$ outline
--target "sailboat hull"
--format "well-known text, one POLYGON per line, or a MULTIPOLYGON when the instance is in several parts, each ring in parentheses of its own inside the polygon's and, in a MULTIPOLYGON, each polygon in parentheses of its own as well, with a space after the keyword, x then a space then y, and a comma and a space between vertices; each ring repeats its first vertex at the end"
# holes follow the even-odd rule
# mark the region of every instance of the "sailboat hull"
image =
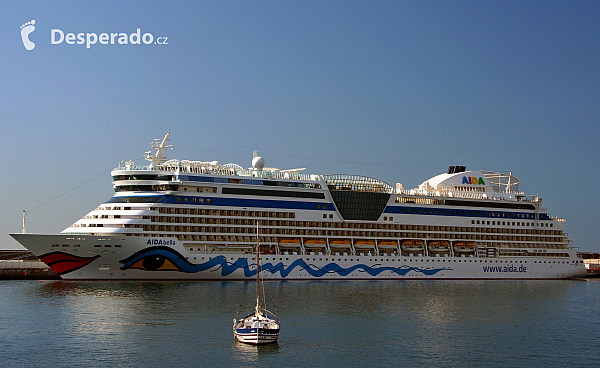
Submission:
POLYGON ((240 342, 255 345, 259 345, 277 342, 279 334, 279 329, 271 329, 253 328, 248 329, 235 329, 234 334, 235 338, 240 342))

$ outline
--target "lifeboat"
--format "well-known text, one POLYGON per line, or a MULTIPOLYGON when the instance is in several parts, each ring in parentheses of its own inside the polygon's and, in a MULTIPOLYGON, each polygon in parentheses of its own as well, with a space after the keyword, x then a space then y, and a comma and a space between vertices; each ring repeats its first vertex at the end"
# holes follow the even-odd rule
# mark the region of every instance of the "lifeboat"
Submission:
POLYGON ((311 247, 322 247, 326 245, 326 241, 323 239, 309 239, 304 241, 304 246, 311 247))
POLYGON ((350 243, 351 244, 349 240, 330 240, 329 244, 330 244, 331 247, 341 247, 345 248, 350 247, 350 243))
POLYGON ((311 251, 322 252, 320 251, 325 251, 326 247, 326 241, 323 239, 305 239, 304 242, 304 246, 307 250, 310 249, 311 251))
POLYGON ((289 248, 299 248, 301 243, 300 239, 298 238, 281 238, 278 240, 278 244, 280 247, 289 248))
POLYGON ((411 252, 422 251, 424 250, 425 244, 423 240, 417 239, 405 239, 407 240, 402 240, 401 244, 402 250, 411 252))
POLYGON ((434 240, 428 242, 428 247, 429 251, 434 252, 446 252, 450 250, 450 242, 446 240, 434 240))
POLYGON ((355 248, 362 248, 371 249, 375 247, 375 241, 371 240, 357 240, 359 241, 355 241, 354 244, 355 248))
POLYGON ((322 239, 305 239, 303 242, 305 250, 307 254, 320 254, 325 252, 326 250, 326 240, 322 239))
POLYGON ((378 243, 378 247, 382 249, 386 249, 397 248, 398 244, 396 241, 384 240, 386 241, 379 241, 378 243))
POLYGON ((470 253, 474 252, 475 245, 474 242, 459 241, 455 241, 453 246, 455 254, 456 253, 470 253))
POLYGON ((350 240, 329 240, 329 245, 332 250, 332 252, 349 252, 351 247, 351 243, 350 240))
POLYGON ((350 240, 344 239, 336 239, 332 240, 329 240, 329 244, 331 251, 332 254, 346 254, 351 253, 351 244, 350 240))

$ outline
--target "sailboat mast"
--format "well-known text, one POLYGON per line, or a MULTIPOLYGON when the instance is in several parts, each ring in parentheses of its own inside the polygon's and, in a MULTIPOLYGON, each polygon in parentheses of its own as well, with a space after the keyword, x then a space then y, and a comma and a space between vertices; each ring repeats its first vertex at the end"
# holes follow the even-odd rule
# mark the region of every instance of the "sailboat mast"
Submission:
POLYGON ((260 288, 259 283, 260 266, 259 259, 259 220, 257 220, 256 241, 256 263, 257 267, 256 276, 256 298, 257 302, 256 307, 256 312, 260 314, 259 299, 260 288))

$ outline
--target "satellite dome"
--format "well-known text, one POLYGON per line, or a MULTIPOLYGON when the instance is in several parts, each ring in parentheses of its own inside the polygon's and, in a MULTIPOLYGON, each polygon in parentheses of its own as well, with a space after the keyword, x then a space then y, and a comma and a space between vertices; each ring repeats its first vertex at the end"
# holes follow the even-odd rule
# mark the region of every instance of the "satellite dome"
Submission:
POLYGON ((259 156, 255 156, 252 161, 252 167, 257 170, 262 171, 265 165, 265 162, 263 158, 259 156))

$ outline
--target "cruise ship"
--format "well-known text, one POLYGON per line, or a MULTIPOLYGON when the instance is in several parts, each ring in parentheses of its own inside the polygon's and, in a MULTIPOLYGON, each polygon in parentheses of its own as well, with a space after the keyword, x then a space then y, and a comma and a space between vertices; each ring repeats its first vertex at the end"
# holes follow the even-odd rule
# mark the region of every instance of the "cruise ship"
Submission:
POLYGON ((255 151, 249 169, 236 164, 221 164, 217 161, 196 161, 167 159, 164 151, 170 148, 168 132, 163 139, 154 140, 145 156, 149 164, 141 167, 130 161, 123 162, 112 171, 113 197, 58 234, 10 234, 15 239, 66 280, 254 280, 257 270, 254 252, 258 235, 261 269, 270 280, 341 280, 486 279, 562 279, 586 276, 586 268, 564 231, 564 220, 550 215, 538 196, 528 196, 519 190, 519 181, 513 174, 479 170, 469 171, 463 166, 451 166, 447 172, 428 179, 414 189, 406 189, 399 182, 393 186, 378 179, 355 175, 306 175, 303 169, 283 170, 265 167, 265 160, 255 151))

